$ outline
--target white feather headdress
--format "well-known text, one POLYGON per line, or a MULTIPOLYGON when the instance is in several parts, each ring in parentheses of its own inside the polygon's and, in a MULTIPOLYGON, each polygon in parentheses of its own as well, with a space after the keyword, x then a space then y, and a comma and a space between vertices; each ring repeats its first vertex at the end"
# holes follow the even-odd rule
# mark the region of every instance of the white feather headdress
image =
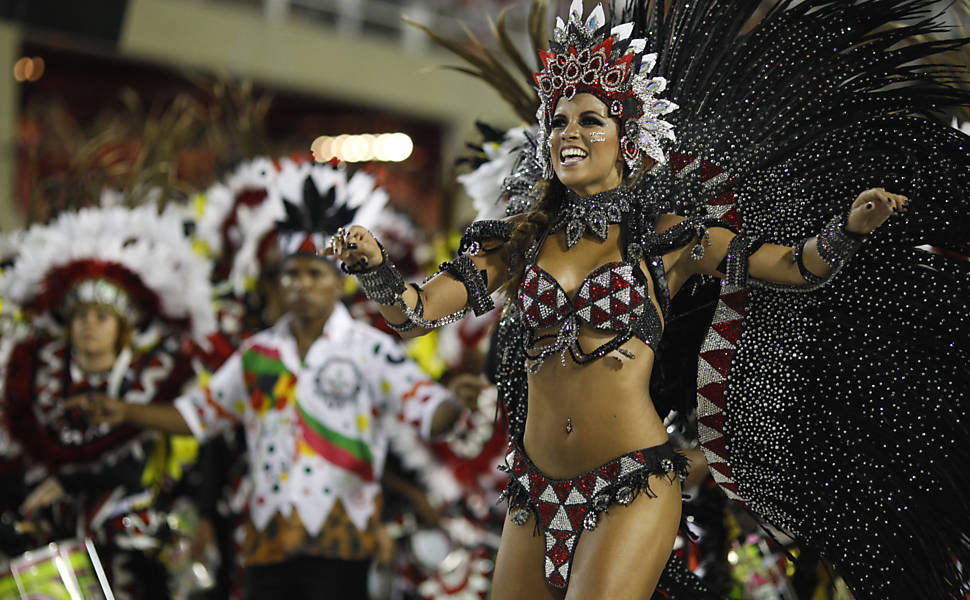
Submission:
POLYGON ((202 208, 197 219, 195 235, 213 257, 228 266, 228 282, 235 295, 242 296, 257 280, 267 257, 262 255, 269 236, 276 234, 280 255, 285 256, 300 251, 301 246, 321 249, 338 227, 357 224, 370 228, 377 224, 388 197, 386 191, 376 186, 376 179, 369 173, 358 171, 349 178, 345 167, 319 164, 298 157, 273 159, 261 157, 240 164, 221 182, 211 187, 204 195, 202 208))
POLYGON ((176 209, 170 208, 161 213, 151 204, 132 209, 120 206, 90 208, 64 214, 48 225, 34 225, 20 239, 18 259, 0 276, 0 296, 18 305, 37 324, 63 323, 65 304, 80 284, 93 281, 104 281, 126 294, 138 322, 132 324, 140 328, 157 319, 190 333, 201 342, 215 329, 208 261, 195 254, 184 233, 182 217, 176 209))

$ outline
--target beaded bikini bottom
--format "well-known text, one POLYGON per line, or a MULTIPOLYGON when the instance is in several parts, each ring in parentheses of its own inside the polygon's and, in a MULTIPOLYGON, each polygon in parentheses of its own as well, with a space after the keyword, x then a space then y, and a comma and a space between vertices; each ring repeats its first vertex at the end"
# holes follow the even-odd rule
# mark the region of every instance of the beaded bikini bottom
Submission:
POLYGON ((650 488, 650 476, 680 477, 682 483, 686 479, 688 459, 675 451, 668 443, 628 453, 612 460, 588 472, 569 479, 555 479, 542 474, 516 442, 510 444, 503 470, 509 473, 509 482, 501 497, 509 499, 511 519, 516 525, 524 525, 533 513, 545 539, 544 572, 546 581, 555 588, 564 589, 568 584, 573 555, 581 533, 596 528, 601 515, 614 505, 627 505, 641 493, 651 497, 657 497, 650 488))

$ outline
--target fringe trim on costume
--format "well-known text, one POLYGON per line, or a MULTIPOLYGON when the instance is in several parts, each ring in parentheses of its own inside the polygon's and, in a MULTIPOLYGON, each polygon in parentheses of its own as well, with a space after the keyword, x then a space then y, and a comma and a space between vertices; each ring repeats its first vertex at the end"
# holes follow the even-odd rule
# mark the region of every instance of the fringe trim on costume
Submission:
MULTIPOLYGON (((594 496, 588 500, 589 513, 595 514, 595 518, 608 513, 609 507, 619 504, 627 505, 634 501, 641 493, 650 498, 656 498, 657 494, 651 488, 650 479, 654 475, 664 477, 672 483, 675 477, 679 477, 683 483, 687 476, 688 459, 679 453, 672 452, 668 455, 658 456, 647 450, 640 451, 656 463, 623 476, 605 486, 594 496), (672 461, 673 470, 669 471, 664 469, 663 460, 672 461)), ((508 500, 510 513, 523 508, 532 513, 535 520, 535 534, 541 532, 537 498, 540 491, 534 494, 528 490, 511 474, 509 481, 498 501, 508 500)), ((597 468, 569 479, 575 481, 597 472, 609 465, 619 462, 619 457, 597 468)), ((687 526, 686 514, 682 512, 680 526, 681 530, 694 540, 694 535, 687 526)), ((528 462, 530 472, 542 474, 528 462)), ((513 466, 506 464, 506 470, 511 473, 513 466)), ((525 456, 517 446, 515 451, 525 456)), ((558 480, 546 478, 550 482, 558 480)))

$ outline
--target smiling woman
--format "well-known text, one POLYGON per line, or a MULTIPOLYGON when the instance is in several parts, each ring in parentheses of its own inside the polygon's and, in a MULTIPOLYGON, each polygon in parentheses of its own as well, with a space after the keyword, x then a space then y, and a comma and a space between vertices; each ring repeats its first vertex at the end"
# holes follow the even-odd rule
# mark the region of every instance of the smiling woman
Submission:
MULTIPOLYGON (((860 599, 962 598, 956 563, 970 563, 970 518, 960 505, 970 494, 970 478, 954 473, 951 465, 970 460, 966 446, 970 384, 955 331, 969 339, 966 269, 912 254, 896 223, 909 208, 909 197, 878 187, 886 182, 920 192, 921 233, 956 244, 967 236, 933 225, 938 214, 965 223, 968 156, 950 130, 917 114, 936 103, 970 102, 884 49, 882 11, 842 1, 780 2, 747 34, 760 2, 673 2, 653 10, 631 2, 630 21, 613 26, 599 6, 584 20, 582 0, 574 0, 567 20, 558 19, 548 51, 539 50, 536 163, 543 179, 533 189, 536 202, 529 212, 468 227, 456 258, 423 285, 405 283, 374 236, 360 226, 334 238, 330 249, 352 270, 391 326, 406 337, 420 335, 471 310, 479 315, 493 306, 490 294, 502 288, 508 301, 498 334, 502 344, 497 378, 512 436, 506 460, 508 513, 495 566, 492 597, 507 599, 647 598, 657 589, 664 598, 711 598, 670 552, 681 520, 681 487, 687 473, 686 457, 671 448, 663 420, 682 394, 665 386, 672 361, 697 365, 697 412, 705 456, 725 493, 833 561, 860 599), (817 45, 804 50, 804 31, 826 31, 844 47, 828 54, 817 45), (901 376, 871 359, 898 353, 910 358, 889 365, 906 375, 890 393, 880 386, 901 376), (916 331, 884 344, 884 328, 919 321, 916 331), (887 106, 914 118, 885 126, 887 106), (913 555, 913 547, 942 549, 937 559, 913 555), (927 306, 961 304, 943 319, 927 306), (684 323, 706 318, 710 318, 686 338, 684 323), (926 474, 926 485, 898 476, 900 472, 926 474), (883 87, 898 79, 915 85, 894 87, 891 101, 883 87), (818 116, 847 113, 838 126, 818 116), (660 98, 675 77, 673 102, 660 98), (685 298, 692 287, 704 287, 699 299, 685 298), (944 390, 940 397, 926 398, 925 389, 944 390), (804 86, 787 85, 807 72, 804 86), (696 310, 677 311, 683 301, 696 310)), ((884 3, 898 19, 927 8, 920 3, 884 3)))
POLYGON ((619 140, 618 123, 608 115, 608 107, 594 95, 582 92, 571 99, 561 98, 552 120, 552 130, 549 141, 554 171, 560 181, 569 188, 584 196, 615 188, 621 183, 624 164, 619 152, 619 140))
MULTIPOLYGON (((362 287, 381 307, 387 322, 407 336, 426 332, 510 280, 510 310, 519 315, 528 387, 528 414, 519 436, 513 436, 506 467, 512 472, 506 492, 510 507, 496 564, 493 592, 499 598, 554 598, 568 588, 567 597, 644 598, 659 585, 671 593, 686 576, 670 552, 681 521, 681 486, 687 474, 686 458, 671 449, 662 417, 670 410, 665 398, 652 399, 647 389, 671 300, 695 274, 725 277, 744 238, 718 219, 685 219, 644 201, 634 186, 641 174, 668 160, 658 144, 674 139, 671 124, 659 119, 678 105, 654 96, 666 87, 666 79, 647 77, 658 56, 644 53, 644 41, 628 39, 632 28, 601 29, 602 8, 584 24, 575 14, 556 30, 557 53, 541 53, 545 69, 534 76, 540 90, 540 109, 539 159, 551 167, 542 200, 530 214, 504 222, 478 223, 465 236, 467 251, 424 286, 404 286, 374 238, 359 226, 333 243, 334 252, 349 265, 379 265, 361 276, 362 287), (590 401, 588 391, 609 399, 609 406, 590 401), (536 526, 544 537, 531 536, 536 526)), ((745 245, 745 270, 768 285, 797 288, 828 280, 857 249, 863 238, 908 203, 905 197, 874 189, 861 192, 828 236, 806 239, 796 248, 762 243, 745 245)), ((703 592, 682 583, 691 598, 703 597, 703 592)))

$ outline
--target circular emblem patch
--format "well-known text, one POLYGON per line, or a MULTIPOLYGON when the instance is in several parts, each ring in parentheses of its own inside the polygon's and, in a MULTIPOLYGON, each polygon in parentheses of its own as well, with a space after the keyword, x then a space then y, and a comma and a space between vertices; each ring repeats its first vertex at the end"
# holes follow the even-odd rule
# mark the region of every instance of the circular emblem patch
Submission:
POLYGON ((314 378, 316 390, 330 408, 339 408, 355 399, 361 388, 361 376, 356 366, 351 360, 344 358, 334 358, 320 367, 314 378))

